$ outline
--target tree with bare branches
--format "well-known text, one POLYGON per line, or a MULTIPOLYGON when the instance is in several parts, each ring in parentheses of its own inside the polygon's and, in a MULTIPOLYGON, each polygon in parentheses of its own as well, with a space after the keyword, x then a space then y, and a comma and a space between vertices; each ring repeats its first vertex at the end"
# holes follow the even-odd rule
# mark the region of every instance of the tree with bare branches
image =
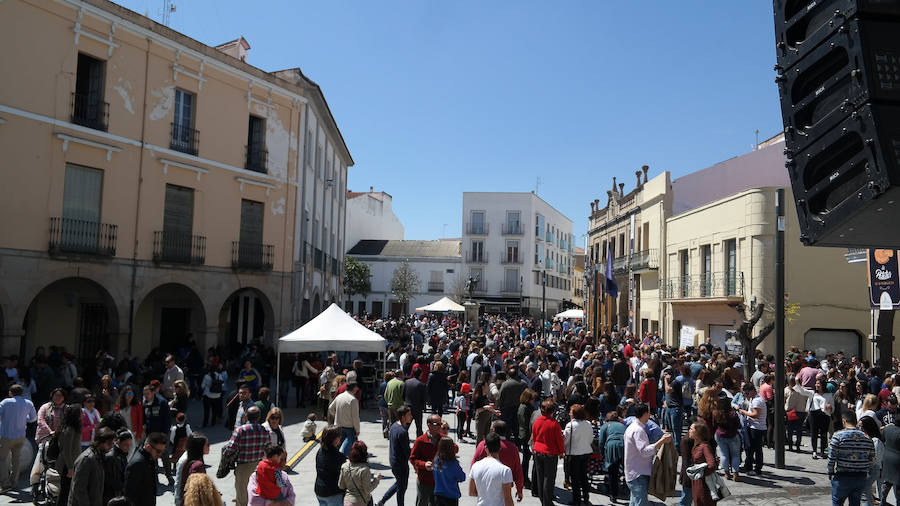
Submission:
POLYGON ((744 378, 749 379, 752 375, 754 371, 756 350, 759 344, 774 330, 775 322, 771 322, 761 329, 759 333, 754 337, 752 331, 762 316, 765 309, 765 304, 761 303, 757 304, 751 303, 750 311, 748 315, 744 306, 738 306, 736 309, 743 319, 736 329, 736 336, 740 343, 742 348, 741 350, 744 368, 744 378))

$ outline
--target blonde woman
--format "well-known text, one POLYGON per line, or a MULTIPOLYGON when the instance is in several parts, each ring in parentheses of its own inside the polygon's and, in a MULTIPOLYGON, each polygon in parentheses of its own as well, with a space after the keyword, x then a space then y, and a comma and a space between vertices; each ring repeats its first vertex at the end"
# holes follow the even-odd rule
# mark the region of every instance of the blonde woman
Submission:
POLYGON ((190 475, 187 480, 184 493, 184 506, 223 506, 224 504, 222 497, 211 478, 206 473, 196 473, 190 475))
POLYGON ((282 410, 277 407, 272 407, 269 411, 266 417, 266 422, 261 425, 269 431, 271 444, 280 446, 286 450, 286 440, 282 428, 284 416, 282 410))
POLYGON ((879 401, 877 396, 873 394, 867 394, 857 409, 857 419, 859 420, 866 416, 875 418, 875 412, 879 407, 879 401))

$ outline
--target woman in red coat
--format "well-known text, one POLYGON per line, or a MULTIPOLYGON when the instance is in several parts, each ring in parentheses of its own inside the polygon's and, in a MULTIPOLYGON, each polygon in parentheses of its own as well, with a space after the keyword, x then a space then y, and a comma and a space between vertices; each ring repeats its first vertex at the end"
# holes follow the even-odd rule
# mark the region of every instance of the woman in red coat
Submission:
POLYGON ((643 371, 644 378, 640 385, 638 396, 638 400, 643 403, 648 404, 652 413, 656 413, 657 395, 657 384, 653 376, 654 372, 652 369, 648 368, 643 371))
POLYGON ((556 475, 559 457, 565 453, 562 429, 558 422, 552 417, 557 407, 556 403, 551 397, 542 402, 540 408, 541 414, 535 421, 532 427, 532 441, 534 461, 534 466, 536 478, 532 485, 541 501, 542 506, 553 506, 556 475))
POLYGON ((704 463, 708 464, 702 479, 693 480, 691 486, 693 498, 693 502, 695 506, 714 506, 716 502, 712 499, 710 491, 705 481, 705 477, 715 472, 717 465, 715 455, 709 444, 709 431, 704 423, 696 422, 690 426, 688 437, 694 441, 694 446, 691 452, 691 461, 694 465, 704 463))

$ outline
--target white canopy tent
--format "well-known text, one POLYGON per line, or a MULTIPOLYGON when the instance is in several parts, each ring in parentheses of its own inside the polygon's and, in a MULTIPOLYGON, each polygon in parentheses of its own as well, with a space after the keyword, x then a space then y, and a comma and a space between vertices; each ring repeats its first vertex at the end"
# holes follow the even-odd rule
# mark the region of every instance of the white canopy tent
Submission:
MULTIPOLYGON (((379 334, 366 328, 346 313, 337 305, 332 303, 329 307, 304 325, 279 339, 277 343, 277 370, 280 370, 280 353, 296 353, 320 351, 348 351, 386 353, 386 340, 379 334)), ((280 381, 276 387, 280 393, 280 381)), ((276 377, 280 379, 280 373, 276 377)))
POLYGON ((466 308, 447 297, 443 297, 431 304, 422 307, 416 308, 416 312, 464 312, 466 308))
POLYGON ((567 319, 584 319, 584 311, 580 309, 570 309, 554 315, 554 319, 558 320, 567 319))

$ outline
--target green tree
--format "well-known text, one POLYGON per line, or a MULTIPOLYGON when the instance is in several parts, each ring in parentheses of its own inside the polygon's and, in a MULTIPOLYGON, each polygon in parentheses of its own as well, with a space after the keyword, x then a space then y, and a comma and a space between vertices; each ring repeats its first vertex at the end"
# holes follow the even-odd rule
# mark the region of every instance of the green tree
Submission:
POLYGON ((348 298, 358 294, 365 298, 371 291, 371 274, 368 264, 361 262, 350 256, 345 256, 344 267, 344 272, 343 289, 348 298))
POLYGON ((418 275, 410 266, 406 259, 394 270, 391 285, 391 290, 394 296, 403 304, 405 308, 412 295, 418 292, 420 288, 420 281, 418 275))

